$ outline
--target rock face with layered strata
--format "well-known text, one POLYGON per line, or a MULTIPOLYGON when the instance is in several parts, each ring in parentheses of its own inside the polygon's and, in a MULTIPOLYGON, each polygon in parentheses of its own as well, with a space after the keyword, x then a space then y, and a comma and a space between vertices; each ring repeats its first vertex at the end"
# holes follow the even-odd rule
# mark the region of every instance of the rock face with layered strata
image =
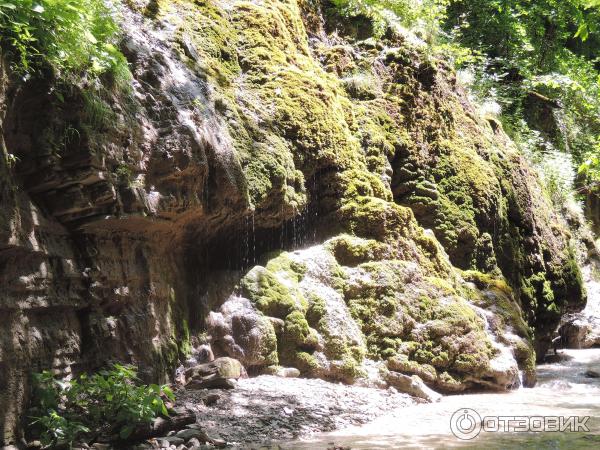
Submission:
POLYGON ((123 40, 121 47, 134 75, 124 88, 110 82, 94 97, 74 86, 61 101, 53 93, 54 79, 22 82, 3 63, 0 89, 2 154, 0 164, 0 307, 4 318, 0 332, 0 437, 12 443, 28 397, 28 374, 48 367, 62 374, 99 367, 113 358, 137 364, 145 378, 165 381, 190 349, 189 335, 208 331, 214 350, 241 360, 251 372, 279 365, 297 367, 303 374, 352 382, 365 376, 364 361, 373 360, 400 374, 417 375, 426 383, 447 393, 481 386, 502 389, 515 385, 517 366, 532 376, 534 346, 541 355, 561 312, 582 306, 584 293, 565 227, 553 213, 534 174, 493 119, 480 118, 444 61, 401 37, 377 42, 352 35, 353 27, 341 27, 320 2, 207 0, 131 1, 122 3, 123 40))

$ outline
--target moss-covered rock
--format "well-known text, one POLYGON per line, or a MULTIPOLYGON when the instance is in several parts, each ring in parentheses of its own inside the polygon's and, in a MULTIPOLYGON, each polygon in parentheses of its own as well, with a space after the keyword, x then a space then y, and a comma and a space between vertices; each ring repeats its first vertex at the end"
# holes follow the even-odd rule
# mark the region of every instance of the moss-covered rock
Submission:
POLYGON ((256 304, 257 308, 266 315, 278 318, 284 319, 294 311, 305 311, 307 304, 306 300, 297 286, 303 276, 305 269, 302 265, 290 260, 285 253, 270 260, 266 267, 257 266, 248 273, 241 282, 242 293, 256 304))
MULTIPOLYGON (((303 374, 350 382, 367 374, 362 364, 365 358, 387 362, 387 368, 393 371, 421 377, 425 382, 441 390, 454 392, 476 387, 509 388, 518 384, 517 364, 529 372, 534 353, 530 343, 531 335, 516 304, 510 287, 500 280, 475 272, 467 272, 462 275, 471 283, 463 286, 461 277, 446 276, 442 279, 435 268, 417 264, 412 260, 399 259, 393 243, 366 239, 344 234, 331 239, 323 245, 299 251, 274 255, 264 268, 253 268, 242 281, 243 291, 262 314, 275 315, 283 321, 277 336, 277 355, 281 364, 298 368, 303 374), (260 282, 257 273, 268 274, 269 282, 260 282), (490 293, 497 292, 499 297, 493 305, 490 293)), ((402 239, 417 249, 422 230, 416 232, 416 241, 408 236, 402 239)))
POLYGON ((320 248, 313 253, 307 252, 281 253, 270 259, 265 268, 257 267, 250 271, 241 281, 242 291, 261 314, 277 318, 283 319, 283 325, 277 336, 277 349, 278 359, 281 364, 298 368, 303 374, 350 382, 363 373, 360 367, 365 354, 363 339, 358 328, 353 323, 340 292, 343 288, 343 275, 340 267, 330 253, 320 248))

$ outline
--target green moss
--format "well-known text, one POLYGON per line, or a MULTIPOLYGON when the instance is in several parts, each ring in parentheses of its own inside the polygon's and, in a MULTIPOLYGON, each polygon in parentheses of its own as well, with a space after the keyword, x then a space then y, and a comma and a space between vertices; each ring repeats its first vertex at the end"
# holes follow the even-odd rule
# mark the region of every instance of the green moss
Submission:
POLYGON ((262 313, 268 316, 284 319, 294 311, 305 311, 308 305, 306 300, 299 288, 298 283, 302 280, 307 268, 302 264, 292 259, 287 252, 279 252, 272 255, 265 268, 258 266, 252 269, 241 281, 242 293, 253 302, 262 313))
POLYGON ((310 374, 318 368, 318 363, 312 354, 319 343, 315 330, 311 329, 303 313, 299 311, 294 311, 286 317, 285 321, 284 330, 278 343, 279 357, 280 361, 284 364, 298 368, 303 373, 310 374))
POLYGON ((417 375, 426 382, 433 382, 437 377, 436 369, 428 362, 421 364, 416 361, 410 359, 404 354, 400 354, 387 359, 387 365, 388 369, 411 375, 417 375))
POLYGON ((509 326, 520 336, 528 340, 532 338, 533 334, 531 329, 527 323, 521 307, 516 300, 514 292, 506 282, 504 278, 497 278, 494 276, 474 271, 468 271, 462 273, 464 279, 475 284, 484 293, 477 291, 467 295, 477 304, 482 307, 494 310, 503 320, 503 327, 509 326))
POLYGON ((359 100, 372 100, 378 97, 381 93, 381 88, 379 79, 375 77, 369 72, 365 72, 361 73, 357 73, 343 79, 342 80, 342 85, 350 97, 359 100))
POLYGON ((452 295, 456 294, 456 290, 452 282, 449 281, 449 280, 436 277, 426 277, 425 280, 427 284, 433 287, 444 295, 452 295))
POLYGON ((260 343, 259 354, 263 356, 264 360, 262 365, 269 366, 278 366, 279 364, 278 345, 276 332, 269 318, 265 317, 261 317, 259 326, 261 339, 260 343))
POLYGON ((447 392, 459 392, 464 390, 462 380, 457 375, 453 376, 449 374, 446 370, 439 375, 437 380, 438 386, 447 392))
POLYGON ((183 319, 182 324, 182 335, 179 341, 179 352, 183 355, 187 356, 191 354, 192 348, 190 338, 190 333, 188 321, 185 319, 183 319))
POLYGON ((366 376, 365 372, 362 368, 360 364, 362 360, 358 360, 358 359, 347 354, 342 360, 342 362, 339 368, 339 376, 343 379, 349 381, 356 380, 354 379, 366 376))
POLYGON ((375 359, 404 357, 416 364, 413 369, 427 363, 439 370, 451 370, 458 373, 475 373, 487 367, 494 351, 485 332, 485 325, 475 312, 458 294, 451 284, 432 277, 425 279, 438 282, 423 284, 410 273, 410 265, 397 261, 363 263, 357 267, 366 275, 357 275, 354 282, 346 292, 346 298, 351 314, 362 330, 366 338, 369 355, 375 359), (401 287, 408 283, 412 283, 405 292, 401 287))
POLYGON ((283 343, 287 346, 297 347, 305 344, 310 334, 310 327, 303 313, 299 311, 294 311, 286 317, 285 321, 283 339, 283 343))
MULTIPOLYGON (((527 172, 503 149, 509 146, 463 104, 465 100, 453 87, 452 74, 432 64, 407 44, 383 57, 374 44, 331 45, 321 42, 311 48, 296 0, 240 1, 225 9, 215 0, 178 0, 159 6, 161 19, 178 24, 177 40, 182 57, 210 86, 207 105, 199 101, 189 107, 195 115, 217 112, 229 131, 223 142, 243 171, 241 189, 264 229, 275 228, 304 211, 310 201, 315 200, 324 229, 346 233, 326 243, 336 262, 327 268, 327 284, 342 295, 366 339, 369 356, 380 358, 404 355, 420 367, 428 364, 459 378, 469 370, 479 370, 493 354, 481 320, 459 296, 464 295, 484 306, 492 302, 506 323, 515 324, 519 334, 528 335, 510 287, 519 291, 533 323, 539 323, 544 315, 553 319, 580 283, 575 259, 554 258, 569 261, 564 270, 550 256, 538 264, 524 249, 531 233, 528 213, 539 205, 528 205, 529 186, 515 179, 527 172), (464 275, 480 289, 459 287, 440 242, 455 265, 475 271, 464 275), (435 237, 419 228, 415 215, 422 226, 433 229, 435 237), (509 280, 501 278, 498 267, 502 268, 509 280)), ((242 291, 263 314, 286 320, 277 348, 283 364, 302 366, 304 371, 315 370, 316 329, 324 341, 324 352, 350 376, 359 366, 365 351, 363 344, 351 343, 327 330, 327 303, 311 293, 306 299, 299 287, 307 269, 288 254, 270 255, 266 267, 253 269, 241 282, 242 291)))
POLYGON ((349 230, 360 237, 382 241, 389 240, 403 232, 408 226, 409 222, 413 219, 412 213, 408 208, 404 208, 381 199, 373 197, 359 197, 356 201, 352 201, 343 206, 340 211, 341 217, 345 222, 349 230))
POLYGON ((297 283, 301 281, 307 269, 305 265, 290 258, 289 254, 280 250, 279 252, 272 253, 266 256, 268 260, 266 267, 266 269, 273 273, 295 282, 297 283))
POLYGON ((218 85, 227 87, 231 84, 232 78, 239 73, 240 68, 235 56, 236 52, 237 33, 229 21, 228 15, 218 2, 211 0, 170 0, 157 2, 157 6, 155 16, 175 22, 178 26, 177 34, 177 43, 183 59, 191 66, 200 68, 207 76, 216 81, 218 85))
POLYGON ((302 373, 308 375, 313 374, 319 369, 319 365, 317 360, 313 355, 306 352, 298 351, 294 356, 293 363, 294 367, 298 368, 302 373))
POLYGON ((512 296, 513 292, 512 288, 507 283, 503 277, 497 277, 489 274, 485 274, 477 271, 465 271, 461 273, 465 280, 474 283, 479 289, 486 290, 494 290, 507 296, 512 296))
POLYGON ((475 353, 463 353, 459 354, 453 364, 454 369, 460 372, 468 374, 475 374, 480 373, 486 369, 489 363, 488 355, 486 352, 482 355, 475 353))
POLYGON ((294 311, 302 308, 304 300, 298 291, 292 291, 286 286, 280 282, 276 275, 268 270, 261 267, 256 267, 242 279, 241 285, 244 295, 256 304, 257 308, 266 315, 279 318, 284 318, 294 311))
POLYGON ((346 291, 346 299, 351 315, 361 328, 366 340, 368 350, 371 357, 392 356, 397 349, 405 332, 403 321, 398 320, 399 306, 396 294, 402 265, 396 266, 392 264, 376 263, 367 263, 358 267, 370 275, 369 278, 361 278, 360 285, 352 285, 350 289, 346 291))
POLYGON ((547 319, 556 318, 560 315, 559 307, 553 302, 555 300, 551 282, 546 277, 546 272, 539 272, 531 276, 522 278, 521 283, 521 296, 527 304, 532 306, 539 319, 543 318, 547 319))
POLYGON ((328 241, 327 246, 339 263, 345 266, 355 266, 359 264, 374 260, 382 259, 382 258, 388 250, 387 246, 375 240, 366 240, 353 236, 343 234, 328 241))
MULTIPOLYGON (((355 342, 343 334, 341 335, 337 334, 340 330, 331 330, 327 315, 326 304, 324 300, 316 295, 309 295, 309 305, 306 316, 308 323, 318 331, 323 339, 323 351, 325 355, 333 364, 334 370, 330 372, 329 377, 335 379, 347 382, 352 382, 355 378, 363 375, 361 367, 366 352, 364 346, 360 343, 355 342)), ((316 341, 314 344, 316 348, 316 341)))
POLYGON ((316 294, 312 293, 308 295, 308 303, 309 305, 306 313, 306 317, 308 322, 311 326, 316 327, 326 314, 326 303, 324 299, 316 294))
POLYGON ((534 350, 531 342, 526 340, 521 340, 516 343, 515 350, 515 356, 521 370, 524 370, 530 379, 535 379, 536 373, 536 354, 534 350))
POLYGON ((340 175, 340 179, 345 187, 342 197, 344 201, 358 200, 362 197, 373 197, 389 201, 391 200, 391 192, 385 186, 380 178, 373 174, 362 169, 352 169, 344 171, 340 175))

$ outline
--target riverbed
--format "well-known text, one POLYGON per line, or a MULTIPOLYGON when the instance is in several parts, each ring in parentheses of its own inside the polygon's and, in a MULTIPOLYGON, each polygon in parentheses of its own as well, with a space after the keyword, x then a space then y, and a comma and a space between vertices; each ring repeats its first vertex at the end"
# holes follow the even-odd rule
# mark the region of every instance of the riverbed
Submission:
MULTIPOLYGON (((365 425, 353 426, 332 432, 319 434, 308 439, 280 445, 283 449, 314 450, 341 447, 355 449, 454 448, 519 449, 523 448, 574 449, 600 449, 600 379, 586 377, 585 372, 590 370, 600 372, 600 349, 582 350, 560 350, 561 360, 557 363, 538 365, 538 384, 533 388, 522 388, 512 392, 446 396, 438 403, 405 407, 384 415, 365 425), (520 429, 538 426, 539 422, 530 417, 577 417, 572 423, 586 425, 589 431, 567 432, 533 431, 511 432, 493 431, 495 422, 498 428, 502 428, 505 421, 494 417, 525 417, 528 422, 511 422, 520 429), (472 417, 488 425, 470 440, 458 439, 451 430, 451 418, 456 411, 461 424, 473 425, 472 417)), ((455 421, 456 434, 461 434, 460 425, 455 421)))

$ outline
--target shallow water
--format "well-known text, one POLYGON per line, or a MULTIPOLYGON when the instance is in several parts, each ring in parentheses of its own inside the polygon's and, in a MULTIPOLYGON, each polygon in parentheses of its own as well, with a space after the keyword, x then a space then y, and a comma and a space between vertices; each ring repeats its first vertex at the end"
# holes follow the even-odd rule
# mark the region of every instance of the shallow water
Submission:
POLYGON ((444 397, 439 403, 407 407, 382 417, 369 424, 317 435, 313 439, 284 445, 285 449, 327 449, 334 445, 356 449, 446 448, 468 448, 509 449, 527 448, 558 449, 600 449, 600 379, 585 378, 584 372, 588 370, 600 371, 600 349, 583 350, 565 350, 560 353, 566 358, 560 363, 540 365, 538 369, 538 383, 535 388, 518 390, 500 394, 475 394, 444 397), (466 408, 474 409, 481 417, 500 416, 541 416, 590 416, 586 424, 590 432, 490 432, 483 429, 473 440, 462 440, 453 435, 450 426, 452 414, 466 408))

